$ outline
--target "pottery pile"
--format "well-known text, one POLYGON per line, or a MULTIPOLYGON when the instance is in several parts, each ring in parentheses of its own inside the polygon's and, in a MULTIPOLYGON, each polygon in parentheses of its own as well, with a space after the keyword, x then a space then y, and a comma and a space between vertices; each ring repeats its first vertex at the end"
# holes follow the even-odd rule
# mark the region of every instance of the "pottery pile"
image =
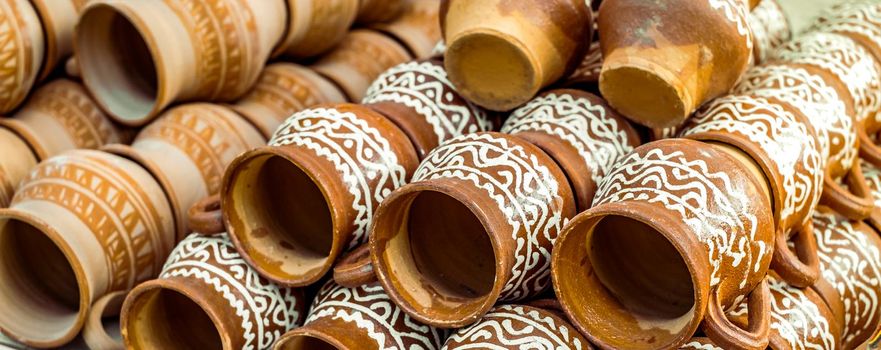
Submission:
POLYGON ((881 345, 881 28, 881 3, 865 0, 836 5, 795 36, 777 0, 603 0, 164 0, 0 0, 0 33, 7 34, 7 91, 0 99, 0 203, 0 331, 21 348, 160 349, 854 349, 881 345))

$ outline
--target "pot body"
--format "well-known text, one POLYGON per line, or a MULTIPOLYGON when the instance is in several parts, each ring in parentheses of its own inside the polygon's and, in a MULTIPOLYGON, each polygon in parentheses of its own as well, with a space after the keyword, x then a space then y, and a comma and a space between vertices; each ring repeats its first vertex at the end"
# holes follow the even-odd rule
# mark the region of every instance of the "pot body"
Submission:
POLYGON ((45 34, 39 17, 34 7, 29 1, 21 0, 5 0, 0 3, 0 24, 7 35, 4 50, 7 62, 7 67, 0 77, 6 83, 3 87, 0 100, 0 113, 7 113, 15 109, 26 98, 37 78, 45 57, 45 34))
POLYGON ((28 145, 23 139, 13 132, 0 126, 0 148, 7 152, 0 160, 0 208, 4 208, 8 206, 18 185, 21 181, 37 163, 37 158, 28 145))
MULTIPOLYGON (((402 0, 403 11, 399 17, 387 23, 376 23, 371 27, 387 33, 404 44, 415 59, 426 59, 431 57, 432 50, 441 38, 441 31, 439 21, 439 0, 402 0)), ((362 5, 369 2, 364 1, 362 5)))
POLYGON ((45 33, 45 60, 38 80, 44 80, 54 69, 59 63, 64 62, 73 52, 73 34, 75 26, 79 17, 79 12, 85 5, 86 1, 70 0, 54 1, 40 0, 36 0, 31 2, 40 17, 45 33))
POLYGON ((789 41, 792 37, 792 31, 788 20, 782 8, 777 0, 761 0, 758 5, 748 14, 748 20, 753 36, 753 60, 755 64, 759 65, 764 63, 775 49, 781 45, 789 41))
POLYGON ((493 308, 478 322, 465 328, 460 329, 453 333, 444 344, 443 348, 448 350, 459 349, 490 348, 495 349, 520 349, 523 344, 529 344, 535 348, 554 349, 570 349, 575 350, 592 349, 589 342, 564 319, 546 310, 530 306, 516 305, 502 305, 493 308))
POLYGON ((287 30, 282 40, 275 49, 273 56, 284 55, 299 58, 315 57, 330 50, 341 42, 348 32, 355 19, 359 9, 359 0, 286 0, 287 6, 287 30))

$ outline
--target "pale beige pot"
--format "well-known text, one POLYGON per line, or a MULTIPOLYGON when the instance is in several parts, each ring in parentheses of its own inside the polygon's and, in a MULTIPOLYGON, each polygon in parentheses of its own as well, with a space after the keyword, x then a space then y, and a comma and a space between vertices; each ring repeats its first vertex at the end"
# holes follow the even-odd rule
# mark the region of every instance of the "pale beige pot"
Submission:
POLYGON ((26 0, 2 0, 0 4, 0 33, 4 33, 2 42, 4 69, 0 70, 0 79, 3 83, 0 87, 0 113, 6 113, 15 109, 26 97, 36 80, 45 55, 45 38, 43 29, 40 19, 31 3, 26 0))
POLYGON ((24 140, 16 134, 8 129, 0 126, 0 150, 3 150, 3 155, 0 159, 0 208, 4 208, 8 205, 12 198, 15 190, 19 183, 37 163, 37 158, 24 140))
POLYGON ((341 42, 354 21, 359 9, 359 0, 286 0, 288 14, 287 19, 287 30, 282 40, 273 52, 273 56, 283 55, 296 58, 304 58, 313 57, 326 52, 341 42))
POLYGON ((89 0, 32 0, 31 3, 35 8, 41 20, 45 33, 45 60, 38 79, 44 80, 53 71, 55 67, 73 53, 73 35, 75 26, 79 17, 79 12, 89 0))

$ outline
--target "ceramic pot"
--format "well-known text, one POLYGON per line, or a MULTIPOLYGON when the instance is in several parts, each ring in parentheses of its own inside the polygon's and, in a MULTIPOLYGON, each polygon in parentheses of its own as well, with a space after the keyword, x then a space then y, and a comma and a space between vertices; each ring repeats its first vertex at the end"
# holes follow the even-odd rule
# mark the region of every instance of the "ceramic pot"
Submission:
POLYGON ((230 107, 258 128, 266 139, 271 138, 277 127, 287 118, 295 112, 320 104, 345 102, 346 98, 340 90, 332 83, 320 75, 305 67, 291 63, 279 62, 267 66, 261 74, 257 82, 249 92, 230 107))
POLYGON ((709 338, 703 337, 694 337, 678 348, 681 350, 726 350, 719 347, 712 342, 709 338))
POLYGON ((420 322, 443 328, 463 327, 478 320, 498 301, 517 301, 536 296, 549 286, 548 268, 551 248, 565 220, 575 214, 575 203, 572 191, 563 172, 550 157, 534 145, 514 136, 491 132, 460 136, 444 143, 428 154, 414 174, 412 182, 395 191, 381 203, 374 217, 370 233, 371 257, 379 279, 393 300, 406 312, 420 322))
POLYGON ((763 64, 775 49, 792 38, 792 33, 790 24, 783 10, 777 0, 761 0, 755 8, 749 13, 748 18, 749 25, 752 30, 753 40, 753 59, 756 64, 763 64))
POLYGON ((371 83, 383 72, 396 65, 410 60, 410 55, 402 45, 384 34, 368 29, 352 30, 335 49, 310 66, 310 68, 334 82, 344 93, 350 101, 360 101, 371 83))
POLYGON ((363 24, 368 24, 378 22, 387 22, 396 19, 404 10, 408 5, 409 0, 359 0, 358 13, 356 19, 356 23, 363 24))
POLYGON ((764 349, 768 340, 767 285, 762 281, 770 264, 774 241, 774 225, 771 205, 764 195, 754 170, 745 167, 735 149, 686 139, 666 139, 642 145, 620 160, 599 185, 592 208, 578 215, 564 227, 554 247, 551 272, 557 296, 573 324, 596 345, 605 348, 662 349, 680 346, 692 336, 702 321, 704 331, 723 348, 764 349), (745 298, 750 306, 750 326, 745 330, 734 326, 723 313, 745 298))
MULTIPOLYGON (((432 50, 441 38, 441 32, 439 22, 439 0, 405 0, 401 1, 404 10, 398 18, 388 23, 377 23, 371 27, 386 33, 404 44, 414 58, 421 59, 432 57, 432 50)), ((368 3, 370 1, 363 1, 362 5, 368 3)))
POLYGON ((73 35, 75 26, 79 17, 79 12, 88 0, 33 0, 31 2, 40 18, 45 33, 45 59, 40 73, 39 80, 45 79, 60 62, 64 62, 73 52, 73 35))
POLYGON ((444 62, 452 82, 466 99, 491 110, 502 111, 510 110, 526 102, 535 96, 540 89, 570 74, 583 59, 592 33, 592 11, 584 1, 568 0, 558 0, 538 2, 524 0, 500 1, 443 0, 440 9, 441 26, 447 46, 444 62))
POLYGON ((368 89, 362 103, 379 112, 394 123, 406 133, 416 149, 418 155, 421 160, 433 149, 452 138, 466 134, 483 131, 491 131, 493 127, 486 111, 462 98, 449 81, 442 62, 435 60, 413 61, 395 66, 380 75, 368 89))
POLYGON ((444 343, 443 349, 451 350, 456 349, 522 349, 527 343, 529 347, 539 349, 570 349, 575 350, 592 349, 590 343, 564 318, 550 311, 535 307, 522 305, 503 305, 492 308, 479 322, 456 331, 444 343))
POLYGON ((347 249, 365 242, 368 227, 380 202, 395 189, 405 184, 418 164, 416 152, 404 132, 381 115, 366 107, 349 103, 303 110, 294 114, 279 128, 269 145, 244 153, 234 160, 225 173, 221 193, 225 223, 240 253, 262 275, 281 284, 302 286, 314 283, 327 273, 338 256, 347 249))
POLYGON ((833 287, 842 301, 844 306, 842 342, 844 349, 853 349, 867 341, 881 325, 881 240, 876 231, 861 221, 851 221, 828 208, 820 207, 814 215, 813 220, 819 250, 820 264, 824 279, 833 287))
POLYGON ((118 291, 112 292, 98 299, 91 307, 81 334, 84 342, 89 349, 104 350, 119 350, 126 349, 122 340, 118 321, 122 305, 129 291, 118 291), (104 319, 112 319, 117 319, 106 323, 104 319))
POLYGON ((811 215, 821 196, 825 169, 817 135, 809 120, 797 111, 793 113, 788 105, 783 106, 764 98, 747 95, 728 95, 712 101, 701 107, 690 120, 686 122, 680 135, 690 139, 728 144, 747 154, 751 166, 758 166, 761 171, 757 180, 768 188, 764 188, 772 204, 776 229, 774 256, 771 266, 791 284, 802 288, 812 285, 819 276, 819 269, 810 221, 811 215), (790 238, 795 238, 797 256, 786 247, 790 238))
POLYGON ((287 30, 282 40, 274 50, 273 56, 283 55, 296 58, 304 58, 313 57, 326 52, 341 42, 348 32, 355 19, 359 9, 359 0, 285 0, 287 5, 287 30))
POLYGON ((877 230, 881 230, 881 204, 881 168, 864 160, 861 160, 862 170, 873 198, 875 206, 875 208, 872 213, 866 221, 877 230))
POLYGON ((206 235, 197 233, 189 236, 178 244, 169 257, 158 279, 146 282, 136 287, 125 300, 122 311, 122 333, 128 349, 270 349, 283 334, 301 324, 305 311, 305 300, 301 290, 281 287, 263 278, 240 257, 226 234, 206 235))
POLYGON ((4 70, 0 72, 0 81, 4 82, 0 92, 0 114, 7 113, 15 109, 26 97, 37 78, 45 56, 45 38, 43 29, 40 19, 31 2, 24 0, 2 0, 0 4, 0 27, 4 34, 4 70))
POLYGON ((139 282, 152 278, 160 271, 163 259, 174 246, 174 224, 172 210, 160 186, 149 173, 133 162, 107 153, 89 150, 73 150, 41 162, 22 183, 14 197, 10 208, 0 210, 0 250, 3 256, 0 277, 5 282, 0 297, 0 329, 12 338, 34 347, 55 347, 67 343, 78 334, 94 301, 108 292, 130 289, 139 282))
POLYGON ((285 4, 283 0, 273 0, 252 2, 227 0, 193 3, 185 0, 153 1, 91 0, 83 10, 75 32, 74 44, 84 82, 104 110, 118 121, 126 125, 139 126, 146 124, 172 103, 189 100, 216 101, 231 101, 244 95, 257 79, 270 53, 285 31, 285 4))
POLYGON ((740 0, 681 0, 657 2, 648 2, 637 0, 604 0, 600 8, 598 27, 604 60, 599 86, 602 94, 617 111, 637 123, 654 128, 670 127, 680 124, 699 106, 705 102, 726 93, 748 67, 753 48, 753 42, 747 16, 747 6, 740 0), (689 26, 681 26, 684 21, 689 26))
POLYGON ((598 37, 593 40, 590 43, 585 57, 574 71, 566 80, 564 84, 568 86, 580 84, 597 84, 599 80, 600 75, 603 64, 603 56, 598 37))
POLYGON ((330 280, 322 287, 313 301, 309 314, 302 327, 295 329, 281 337, 275 346, 274 350, 301 350, 324 349, 355 350, 403 349, 439 349, 447 336, 443 330, 420 324, 402 311, 389 297, 378 283, 374 283, 354 288, 341 287, 330 280))
POLYGON ((526 140, 539 147, 554 159, 567 176, 574 191, 578 212, 590 208, 598 184, 618 159, 630 152, 641 143, 640 138, 635 129, 600 98, 592 94, 578 90, 559 89, 546 92, 538 96, 523 106, 513 111, 500 130, 526 140))
POLYGON ((19 183, 37 163, 37 158, 24 140, 16 134, 8 129, 0 126, 0 149, 4 150, 4 155, 0 159, 0 208, 4 208, 8 206, 19 183))

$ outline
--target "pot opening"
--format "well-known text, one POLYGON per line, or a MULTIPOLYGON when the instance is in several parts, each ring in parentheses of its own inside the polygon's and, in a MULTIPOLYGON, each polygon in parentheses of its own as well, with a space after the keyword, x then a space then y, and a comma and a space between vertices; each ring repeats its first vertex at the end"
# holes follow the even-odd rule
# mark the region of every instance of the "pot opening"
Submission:
POLYGON ((142 292, 132 304, 130 311, 131 315, 127 321, 128 334, 127 345, 131 347, 142 349, 219 349, 224 348, 220 334, 209 315, 196 302, 180 292, 171 289, 157 288, 142 292))
POLYGON ((282 341, 275 350, 338 350, 339 348, 331 343, 322 339, 321 338, 305 334, 301 334, 285 339, 283 343, 282 341))

